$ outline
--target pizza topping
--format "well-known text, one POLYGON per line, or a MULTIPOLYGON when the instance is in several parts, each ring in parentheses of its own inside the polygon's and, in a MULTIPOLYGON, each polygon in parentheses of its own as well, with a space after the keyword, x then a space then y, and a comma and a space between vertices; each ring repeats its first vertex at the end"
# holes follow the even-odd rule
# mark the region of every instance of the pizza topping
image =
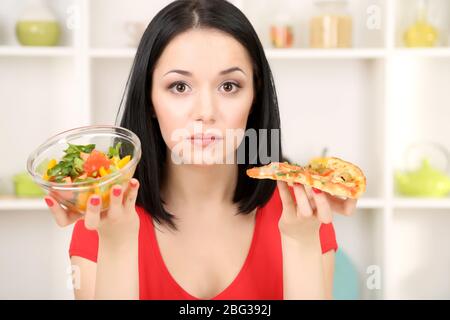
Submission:
POLYGON ((327 176, 331 175, 334 171, 335 170, 330 169, 326 169, 324 173, 322 173, 322 176, 327 176))
POLYGON ((307 183, 311 185, 313 184, 313 180, 311 174, 307 171, 305 171, 305 175, 307 180, 307 183))

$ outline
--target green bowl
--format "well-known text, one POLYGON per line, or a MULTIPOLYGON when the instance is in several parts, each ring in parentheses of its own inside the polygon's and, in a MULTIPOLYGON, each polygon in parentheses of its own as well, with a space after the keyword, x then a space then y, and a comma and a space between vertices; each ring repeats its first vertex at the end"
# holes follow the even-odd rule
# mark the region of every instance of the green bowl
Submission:
POLYGON ((33 181, 33 179, 28 172, 18 173, 18 174, 14 175, 13 179, 15 190, 15 195, 19 197, 40 197, 46 194, 39 185, 33 181))
POLYGON ((56 21, 20 21, 16 23, 16 33, 18 40, 22 45, 31 46, 55 46, 59 43, 60 33, 61 33, 59 23, 56 21))

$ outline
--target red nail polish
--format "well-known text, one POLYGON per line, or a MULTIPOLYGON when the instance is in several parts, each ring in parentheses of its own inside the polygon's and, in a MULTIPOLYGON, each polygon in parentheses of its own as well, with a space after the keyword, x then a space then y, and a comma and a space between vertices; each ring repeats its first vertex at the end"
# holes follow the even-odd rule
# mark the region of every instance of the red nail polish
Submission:
POLYGON ((133 180, 131 180, 130 183, 133 188, 137 186, 137 182, 133 180))
POLYGON ((312 188, 315 193, 317 194, 321 193, 321 190, 317 189, 313 187, 314 188, 312 188))
POLYGON ((99 205, 100 201, 101 200, 97 197, 93 197, 92 199, 91 197, 90 203, 91 201, 91 205, 95 206, 99 205))
POLYGON ((46 204, 50 207, 52 207, 54 204, 52 200, 48 198, 45 198, 45 200, 46 204))
POLYGON ((113 191, 113 195, 117 197, 120 196, 121 192, 121 189, 119 188, 114 188, 113 191))

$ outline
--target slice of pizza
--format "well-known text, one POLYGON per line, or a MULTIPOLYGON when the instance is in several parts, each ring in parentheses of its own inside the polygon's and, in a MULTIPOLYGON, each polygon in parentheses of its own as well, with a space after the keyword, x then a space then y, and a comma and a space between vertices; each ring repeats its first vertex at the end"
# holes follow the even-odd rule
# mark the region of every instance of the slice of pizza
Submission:
POLYGON ((273 162, 267 165, 248 169, 246 174, 252 178, 261 179, 269 179, 286 181, 290 186, 294 183, 299 183, 310 186, 328 193, 332 195, 349 198, 358 198, 365 192, 366 186, 366 179, 361 169, 351 163, 335 157, 318 157, 312 159, 307 165, 303 167, 296 164, 290 164, 287 162, 273 162))

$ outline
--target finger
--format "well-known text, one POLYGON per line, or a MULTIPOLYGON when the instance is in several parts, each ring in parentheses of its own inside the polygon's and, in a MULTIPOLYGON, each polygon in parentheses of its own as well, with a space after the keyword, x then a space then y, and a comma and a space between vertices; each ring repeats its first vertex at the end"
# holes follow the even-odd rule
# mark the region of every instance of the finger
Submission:
POLYGON ((116 184, 111 188, 110 193, 110 205, 108 213, 108 216, 113 219, 118 217, 123 211, 123 207, 122 203, 123 199, 123 189, 122 185, 116 184))
POLYGON ((283 208, 288 209, 295 209, 296 204, 295 203, 294 198, 286 182, 284 181, 277 180, 277 184, 279 192, 280 197, 282 202, 283 208))
POLYGON ((314 214, 312 209, 305 190, 304 186, 301 184, 296 183, 293 188, 297 205, 297 211, 296 209, 297 216, 302 217, 306 217, 304 218, 310 217, 314 214))
POLYGON ((130 178, 130 180, 122 184, 123 192, 123 200, 122 205, 124 208, 129 194, 131 190, 130 184, 131 180, 130 178))
POLYGON ((308 185, 304 185, 304 188, 306 193, 311 207, 313 211, 313 213, 317 210, 313 195, 312 187, 308 185))
POLYGON ((130 180, 128 190, 129 190, 124 201, 124 205, 125 211, 126 213, 131 212, 133 212, 133 209, 135 209, 135 206, 139 188, 139 181, 134 178, 130 180))
POLYGON ((320 222, 327 224, 332 222, 332 213, 330 205, 326 196, 325 193, 317 189, 313 188, 313 196, 317 209, 317 216, 320 222))
POLYGON ((73 223, 82 217, 80 213, 69 210, 64 210, 53 197, 49 196, 45 196, 44 199, 46 203, 54 217, 55 220, 58 225, 58 226, 63 227, 69 225, 73 223))
POLYGON ((99 226, 100 222, 101 202, 101 198, 97 195, 94 194, 89 197, 87 206, 87 210, 85 216, 85 225, 86 229, 91 230, 97 230, 99 226))
POLYGON ((295 199, 294 201, 295 196, 294 196, 286 182, 278 180, 277 179, 277 183, 280 196, 282 204, 282 217, 289 219, 295 219, 296 217, 296 208, 295 199))
POLYGON ((357 199, 350 199, 352 198, 343 199, 327 194, 327 197, 329 201, 331 208, 333 212, 337 212, 344 215, 349 216, 353 214, 356 208, 357 203, 357 199))

